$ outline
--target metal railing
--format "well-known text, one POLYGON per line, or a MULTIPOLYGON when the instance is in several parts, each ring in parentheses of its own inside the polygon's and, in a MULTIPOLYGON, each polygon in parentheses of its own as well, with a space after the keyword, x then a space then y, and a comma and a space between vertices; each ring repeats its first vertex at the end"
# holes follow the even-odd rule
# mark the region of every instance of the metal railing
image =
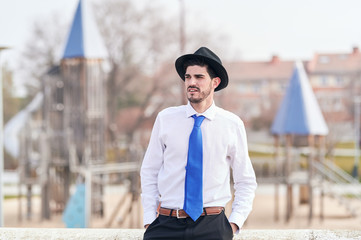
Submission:
POLYGON ((361 183, 343 170, 330 161, 318 162, 314 161, 313 164, 314 169, 316 170, 318 174, 316 180, 321 188, 330 196, 338 200, 340 204, 344 205, 347 210, 354 216, 361 214, 358 210, 360 209, 361 203, 361 183))

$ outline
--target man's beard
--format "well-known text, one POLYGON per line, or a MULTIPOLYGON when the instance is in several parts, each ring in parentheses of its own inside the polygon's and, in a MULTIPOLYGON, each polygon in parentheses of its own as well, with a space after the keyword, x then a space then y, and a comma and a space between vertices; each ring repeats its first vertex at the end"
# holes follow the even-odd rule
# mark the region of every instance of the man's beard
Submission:
MULTIPOLYGON (((203 101, 209 96, 211 92, 211 88, 212 84, 210 82, 209 88, 204 91, 200 92, 199 93, 200 97, 199 98, 195 98, 191 96, 189 98, 187 93, 187 97, 189 101, 189 102, 194 103, 199 103, 203 101)), ((196 89, 201 90, 197 87, 193 87, 194 88, 198 88, 196 89)))

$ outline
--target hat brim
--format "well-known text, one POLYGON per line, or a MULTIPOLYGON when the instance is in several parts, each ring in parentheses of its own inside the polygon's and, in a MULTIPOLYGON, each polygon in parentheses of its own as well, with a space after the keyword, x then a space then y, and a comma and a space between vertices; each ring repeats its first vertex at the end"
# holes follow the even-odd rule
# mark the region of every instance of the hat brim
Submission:
POLYGON ((226 69, 220 64, 216 61, 210 58, 204 56, 193 54, 188 54, 180 57, 176 60, 175 65, 176 71, 183 81, 185 80, 185 69, 183 68, 184 64, 185 61, 189 59, 203 59, 205 63, 206 63, 212 68, 215 73, 221 80, 220 84, 219 84, 215 90, 216 91, 218 91, 228 86, 228 75, 226 69))

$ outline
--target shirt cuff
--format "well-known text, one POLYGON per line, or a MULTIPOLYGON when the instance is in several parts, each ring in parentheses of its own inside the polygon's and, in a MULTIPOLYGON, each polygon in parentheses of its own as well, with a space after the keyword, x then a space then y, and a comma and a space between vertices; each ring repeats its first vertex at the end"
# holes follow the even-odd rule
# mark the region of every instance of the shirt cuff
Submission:
POLYGON ((235 233, 238 234, 242 227, 246 219, 243 215, 235 212, 232 212, 229 218, 228 219, 230 223, 233 223, 237 225, 239 229, 237 229, 239 230, 235 233))
POLYGON ((156 217, 157 213, 155 212, 146 212, 148 213, 144 213, 143 220, 143 226, 148 225, 146 224, 150 224, 156 219, 157 215, 156 217))

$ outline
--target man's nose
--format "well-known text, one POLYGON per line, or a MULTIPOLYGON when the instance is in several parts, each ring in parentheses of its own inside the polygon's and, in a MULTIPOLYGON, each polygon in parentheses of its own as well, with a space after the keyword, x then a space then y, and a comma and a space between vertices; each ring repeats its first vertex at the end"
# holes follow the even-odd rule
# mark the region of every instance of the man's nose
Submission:
POLYGON ((188 77, 188 81, 189 85, 192 85, 196 83, 196 79, 194 77, 190 77, 189 79, 188 77))

